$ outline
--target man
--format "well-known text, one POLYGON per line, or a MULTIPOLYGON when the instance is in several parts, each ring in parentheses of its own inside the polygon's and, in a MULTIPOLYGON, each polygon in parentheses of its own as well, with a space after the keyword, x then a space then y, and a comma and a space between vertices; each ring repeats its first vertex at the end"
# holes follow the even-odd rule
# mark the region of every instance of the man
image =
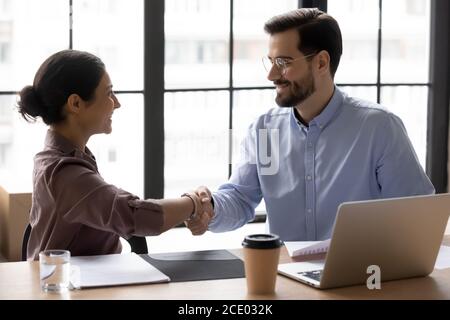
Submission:
MULTIPOLYGON (((276 102, 280 107, 273 109, 261 116, 250 126, 243 144, 245 157, 235 168, 229 182, 221 186, 212 196, 214 211, 207 215, 200 215, 186 223, 193 234, 202 234, 208 229, 214 232, 233 230, 252 220, 255 214, 254 210, 263 197, 266 202, 268 231, 279 235, 282 240, 322 240, 330 237, 338 206, 341 202, 429 194, 434 192, 433 186, 420 165, 402 122, 398 117, 375 104, 348 96, 335 86, 334 77, 342 52, 342 40, 339 26, 333 18, 317 9, 299 9, 272 18, 265 25, 265 31, 270 35, 269 50, 266 60, 268 79, 274 83, 277 95, 276 102)), ((197 189, 199 196, 210 197, 211 193, 205 186, 197 189)))

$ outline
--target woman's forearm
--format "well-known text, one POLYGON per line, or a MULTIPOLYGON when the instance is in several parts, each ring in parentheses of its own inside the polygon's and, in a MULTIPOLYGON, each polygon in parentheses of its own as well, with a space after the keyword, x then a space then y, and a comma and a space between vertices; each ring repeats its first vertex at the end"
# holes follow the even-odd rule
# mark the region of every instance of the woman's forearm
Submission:
POLYGON ((188 197, 180 197, 182 198, 170 199, 159 199, 154 201, 162 206, 164 214, 164 221, 163 225, 161 229, 161 233, 166 231, 172 228, 188 219, 194 211, 194 204, 192 200, 188 197))

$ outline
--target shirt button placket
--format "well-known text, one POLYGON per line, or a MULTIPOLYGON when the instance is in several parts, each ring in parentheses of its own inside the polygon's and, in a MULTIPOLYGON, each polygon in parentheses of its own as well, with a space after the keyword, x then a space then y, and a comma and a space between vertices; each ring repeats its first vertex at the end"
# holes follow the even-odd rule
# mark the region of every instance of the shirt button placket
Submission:
POLYGON ((315 239, 315 221, 313 209, 315 207, 314 202, 314 157, 313 140, 316 134, 317 128, 313 125, 308 132, 306 144, 305 165, 305 180, 306 189, 305 187, 306 195, 306 209, 307 239, 310 240, 315 239))

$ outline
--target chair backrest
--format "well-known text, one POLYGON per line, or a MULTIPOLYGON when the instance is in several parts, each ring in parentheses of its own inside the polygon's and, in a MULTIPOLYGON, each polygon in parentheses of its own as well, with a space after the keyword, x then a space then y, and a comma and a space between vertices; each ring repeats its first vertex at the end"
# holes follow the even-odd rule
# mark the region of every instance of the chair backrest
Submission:
POLYGON ((133 252, 137 254, 146 254, 148 253, 148 249, 146 239, 145 237, 135 236, 133 236, 127 240, 130 245, 132 253, 133 252))
POLYGON ((23 235, 22 248, 22 253, 21 257, 22 261, 26 261, 27 259, 27 247, 29 238, 31 231, 32 228, 30 224, 28 223, 25 230, 23 235))

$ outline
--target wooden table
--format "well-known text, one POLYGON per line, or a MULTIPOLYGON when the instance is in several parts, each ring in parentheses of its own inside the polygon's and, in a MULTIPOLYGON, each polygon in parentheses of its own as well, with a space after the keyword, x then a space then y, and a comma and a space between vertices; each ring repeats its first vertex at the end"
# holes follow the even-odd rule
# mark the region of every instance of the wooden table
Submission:
MULTIPOLYGON (((138 285, 78 290, 72 291, 62 294, 45 293, 41 291, 39 284, 39 266, 37 261, 31 262, 22 262, 0 263, 0 299, 118 299, 193 300, 208 300, 281 299, 285 300, 298 299, 450 299, 450 269, 435 270, 430 276, 396 281, 383 282, 380 290, 369 290, 365 285, 323 290, 314 289, 301 283, 279 275, 277 279, 276 294, 260 296, 254 295, 247 295, 245 279, 235 279, 183 282, 173 283, 138 285)), ((280 263, 291 261, 285 248, 282 248, 280 263)), ((242 250, 238 249, 232 252, 242 258, 242 250)), ((450 245, 450 236, 446 236, 443 244, 450 245)))

